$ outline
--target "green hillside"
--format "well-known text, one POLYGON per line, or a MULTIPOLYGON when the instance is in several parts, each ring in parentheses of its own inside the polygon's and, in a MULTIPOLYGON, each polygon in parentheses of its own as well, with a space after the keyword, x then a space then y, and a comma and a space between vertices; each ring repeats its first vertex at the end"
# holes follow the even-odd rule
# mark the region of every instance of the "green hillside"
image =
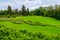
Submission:
POLYGON ((0 25, 4 25, 6 28, 10 28, 17 31, 22 30, 28 30, 26 31, 34 33, 38 32, 36 33, 40 32, 47 36, 52 37, 54 37, 58 34, 60 34, 60 21, 53 18, 46 17, 38 16, 19 16, 15 18, 9 18, 11 19, 7 18, 3 19, 5 18, 0 18, 0 25))

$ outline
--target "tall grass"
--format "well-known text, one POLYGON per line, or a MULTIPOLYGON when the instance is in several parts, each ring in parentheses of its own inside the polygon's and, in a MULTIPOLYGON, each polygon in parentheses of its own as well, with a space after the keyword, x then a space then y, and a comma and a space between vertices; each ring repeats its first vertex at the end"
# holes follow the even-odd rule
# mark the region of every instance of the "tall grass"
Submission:
POLYGON ((60 34, 58 34, 54 37, 53 38, 43 34, 44 33, 39 32, 33 33, 34 32, 29 32, 26 30, 21 30, 17 31, 11 28, 7 28, 3 25, 0 25, 0 40, 60 40, 60 34))

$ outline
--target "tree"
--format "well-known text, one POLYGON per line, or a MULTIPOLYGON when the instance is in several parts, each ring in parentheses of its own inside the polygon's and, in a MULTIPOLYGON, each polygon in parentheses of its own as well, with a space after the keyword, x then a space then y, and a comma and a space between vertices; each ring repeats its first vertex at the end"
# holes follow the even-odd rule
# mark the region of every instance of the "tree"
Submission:
POLYGON ((22 7, 22 15, 25 16, 26 16, 26 10, 24 4, 22 7))
POLYGON ((18 9, 15 9, 15 13, 13 14, 18 15, 18 9))
POLYGON ((27 13, 25 14, 29 15, 29 8, 27 8, 27 13))
POLYGON ((60 5, 55 5, 55 18, 60 19, 60 5))
POLYGON ((10 5, 9 4, 7 10, 8 8, 8 13, 9 15, 13 15, 12 9, 10 5))
POLYGON ((46 9, 44 7, 40 7, 39 10, 40 10, 39 14, 43 16, 46 16, 46 9))
POLYGON ((53 15, 53 6, 48 6, 50 7, 47 7, 48 16, 52 17, 53 15))
POLYGON ((21 17, 22 13, 21 15, 21 10, 19 10, 18 12, 18 16, 19 14, 21 17))

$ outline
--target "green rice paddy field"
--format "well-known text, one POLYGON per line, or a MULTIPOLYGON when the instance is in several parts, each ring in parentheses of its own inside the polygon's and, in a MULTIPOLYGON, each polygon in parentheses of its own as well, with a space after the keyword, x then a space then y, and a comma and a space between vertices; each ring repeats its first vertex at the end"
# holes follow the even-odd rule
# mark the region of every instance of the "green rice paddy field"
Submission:
POLYGON ((47 17, 37 16, 19 16, 15 18, 9 18, 11 19, 7 18, 0 18, 0 24, 3 25, 8 28, 11 28, 17 31, 22 30, 27 30, 29 32, 35 33, 36 32, 40 32, 44 34, 44 35, 51 36, 57 36, 55 35, 60 34, 60 20, 55 20, 57 19, 47 17), (41 24, 39 26, 37 23, 37 22, 41 24), (27 23, 30 22, 32 24, 27 23))

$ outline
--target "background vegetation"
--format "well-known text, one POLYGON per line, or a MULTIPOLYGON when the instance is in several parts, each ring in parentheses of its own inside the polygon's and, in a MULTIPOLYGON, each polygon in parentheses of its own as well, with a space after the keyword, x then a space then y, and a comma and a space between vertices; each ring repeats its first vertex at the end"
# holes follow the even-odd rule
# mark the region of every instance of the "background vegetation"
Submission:
POLYGON ((60 40, 60 21, 57 20, 49 17, 37 16, 17 16, 19 17, 11 18, 1 17, 0 20, 0 40, 60 40))
POLYGON ((13 11, 10 5, 7 7, 7 10, 0 10, 0 40, 60 40, 60 5, 51 6, 45 7, 41 7, 32 11, 29 10, 29 8, 27 8, 23 5, 21 10, 16 9, 14 10, 13 11), (57 20, 56 21, 56 19, 57 19, 57 20))
POLYGON ((33 16, 31 15, 43 16, 51 17, 55 18, 59 20, 60 18, 60 5, 51 6, 45 7, 39 7, 39 8, 32 11, 29 11, 29 8, 27 8, 23 5, 21 10, 15 9, 16 10, 12 10, 11 6, 9 5, 7 9, 8 10, 0 10, 0 15, 3 15, 8 17, 13 16, 13 17, 18 16, 33 16))

